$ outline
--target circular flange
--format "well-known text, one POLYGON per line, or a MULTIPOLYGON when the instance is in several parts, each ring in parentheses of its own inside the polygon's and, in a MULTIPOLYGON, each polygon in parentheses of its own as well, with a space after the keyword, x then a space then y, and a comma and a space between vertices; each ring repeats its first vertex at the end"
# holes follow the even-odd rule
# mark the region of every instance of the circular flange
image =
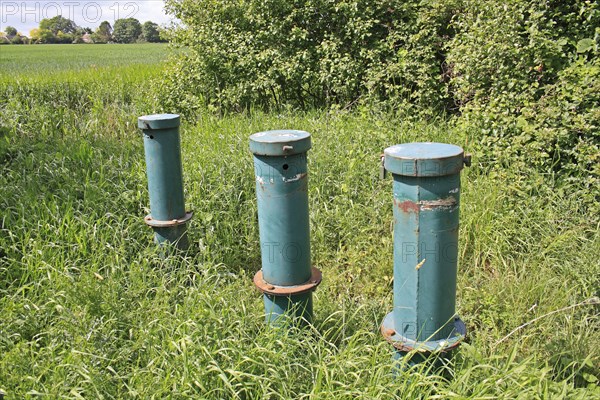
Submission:
POLYGON ((259 270, 255 275, 253 280, 255 285, 261 293, 277 296, 287 296, 300 294, 314 290, 322 281, 322 274, 320 270, 315 267, 311 267, 311 278, 303 284, 291 286, 279 286, 266 282, 263 278, 262 270, 259 270))
POLYGON ((409 339, 399 334, 395 331, 393 317, 393 311, 385 317, 381 327, 381 332, 385 339, 399 351, 407 352, 414 351, 426 353, 440 352, 443 353, 448 352, 459 346, 466 336, 466 327, 463 321, 456 315, 454 319, 454 331, 453 336, 445 339, 424 341, 417 341, 409 339))
POLYGON ((147 215, 144 219, 144 222, 149 226, 156 228, 163 228, 172 227, 184 224, 191 219, 193 215, 193 211, 187 211, 184 217, 166 221, 152 219, 151 215, 147 215))

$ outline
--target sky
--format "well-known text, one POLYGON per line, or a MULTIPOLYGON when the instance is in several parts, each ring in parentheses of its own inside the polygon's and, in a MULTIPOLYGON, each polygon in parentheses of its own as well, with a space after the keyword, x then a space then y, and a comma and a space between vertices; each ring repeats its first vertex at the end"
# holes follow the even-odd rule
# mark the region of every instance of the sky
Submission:
POLYGON ((164 0, 97 0, 93 1, 83 0, 32 1, 14 0, 0 0, 0 31, 4 31, 7 26, 13 26, 21 33, 28 36, 31 29, 38 27, 41 19, 50 18, 59 15, 72 20, 79 26, 95 29, 102 21, 107 20, 113 25, 116 19, 132 17, 137 19, 142 23, 149 20, 162 25, 168 23, 173 19, 164 13, 164 0))

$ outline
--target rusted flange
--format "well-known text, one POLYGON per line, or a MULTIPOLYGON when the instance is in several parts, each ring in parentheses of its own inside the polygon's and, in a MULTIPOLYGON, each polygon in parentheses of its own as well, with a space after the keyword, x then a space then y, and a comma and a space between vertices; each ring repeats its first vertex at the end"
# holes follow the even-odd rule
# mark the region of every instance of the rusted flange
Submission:
POLYGON ((152 219, 151 215, 147 215, 144 219, 144 221, 148 226, 156 228, 165 228, 172 227, 184 224, 191 219, 193 215, 193 211, 187 211, 184 217, 166 221, 152 219))
POLYGON ((466 336, 466 328, 464 322, 457 316, 454 320, 454 327, 455 335, 447 339, 424 341, 415 341, 404 337, 396 332, 393 327, 393 313, 389 313, 386 317, 380 328, 383 336, 396 350, 403 352, 408 352, 415 351, 421 353, 444 353, 452 351, 460 345, 466 336))
POLYGON ((320 270, 312 266, 311 271, 311 278, 306 282, 300 285, 290 286, 277 286, 269 283, 264 280, 262 270, 259 270, 255 275, 253 280, 255 285, 261 293, 277 296, 286 296, 295 295, 308 292, 313 290, 322 282, 322 274, 320 270))

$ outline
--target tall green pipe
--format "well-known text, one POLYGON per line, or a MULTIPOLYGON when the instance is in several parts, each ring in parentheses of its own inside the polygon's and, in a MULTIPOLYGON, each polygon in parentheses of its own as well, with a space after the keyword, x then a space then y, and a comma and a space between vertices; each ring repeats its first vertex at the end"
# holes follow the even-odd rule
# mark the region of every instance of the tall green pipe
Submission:
POLYGON ((144 143, 150 203, 150 215, 145 217, 146 224, 153 228, 155 235, 155 241, 160 245, 168 243, 183 251, 189 247, 186 224, 192 218, 192 213, 185 210, 179 128, 180 122, 179 114, 157 114, 138 117, 138 127, 142 130, 144 143))
POLYGON ((263 294, 267 322, 275 324, 281 315, 287 314, 311 322, 313 313, 312 304, 312 292, 321 281, 321 273, 311 265, 308 199, 308 177, 306 152, 311 148, 311 138, 308 132, 294 130, 277 130, 256 133, 250 137, 250 149, 254 156, 254 160, 262 265, 262 269, 254 276, 254 283, 263 294))
POLYGON ((385 169, 393 174, 394 253, 394 310, 385 317, 382 326, 382 334, 396 349, 396 358, 402 358, 414 350, 412 362, 421 360, 433 353, 446 353, 457 347, 466 335, 465 325, 455 313, 458 247, 460 184, 460 172, 465 164, 470 163, 470 156, 466 157, 462 148, 454 145, 435 143, 409 143, 389 147, 384 151, 385 169))

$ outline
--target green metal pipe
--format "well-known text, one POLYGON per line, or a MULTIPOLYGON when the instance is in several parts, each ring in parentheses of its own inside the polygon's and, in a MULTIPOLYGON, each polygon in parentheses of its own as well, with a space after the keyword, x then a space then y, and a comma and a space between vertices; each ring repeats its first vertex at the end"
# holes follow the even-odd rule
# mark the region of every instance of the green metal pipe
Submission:
POLYGON ((146 224, 152 227, 155 233, 155 240, 159 245, 168 244, 174 245, 176 248, 184 250, 188 248, 188 241, 186 223, 191 219, 192 213, 185 210, 179 128, 180 122, 179 114, 157 114, 138 117, 138 127, 142 130, 144 143, 150 203, 150 215, 145 217, 146 224))
POLYGON ((389 147, 384 151, 385 169, 393 174, 394 246, 394 309, 385 318, 382 325, 383 336, 396 347, 396 358, 401 358, 414 350, 420 356, 412 358, 412 362, 424 359, 423 355, 434 353, 446 353, 457 347, 466 335, 465 325, 455 313, 458 246, 460 186, 460 172, 469 159, 461 148, 453 145, 436 143, 410 143, 389 147))
POLYGON ((308 203, 308 177, 306 152, 311 148, 311 138, 309 133, 295 130, 278 130, 256 133, 250 137, 250 149, 254 155, 254 160, 262 268, 254 277, 254 282, 264 296, 266 319, 268 323, 276 324, 280 316, 285 314, 311 321, 313 313, 312 306, 312 292, 321 281, 321 273, 311 266, 310 239, 308 203))

